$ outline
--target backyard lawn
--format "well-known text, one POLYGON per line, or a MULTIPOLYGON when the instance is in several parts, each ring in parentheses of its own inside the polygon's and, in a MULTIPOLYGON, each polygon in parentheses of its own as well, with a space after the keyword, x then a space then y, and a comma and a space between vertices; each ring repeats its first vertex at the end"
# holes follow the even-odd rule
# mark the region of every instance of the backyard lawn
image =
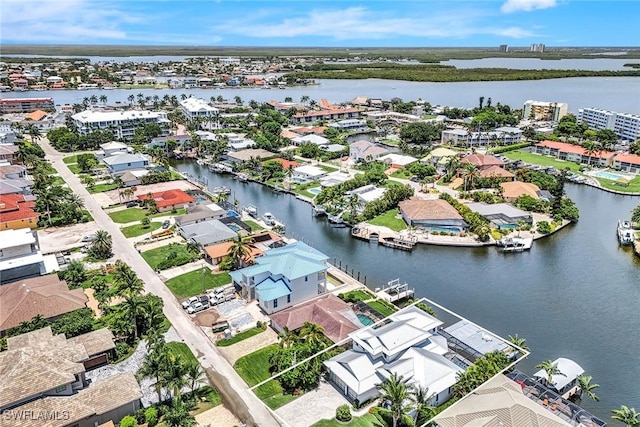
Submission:
POLYGON ((190 349, 185 343, 177 342, 168 342, 165 344, 168 350, 169 355, 174 357, 179 356, 181 357, 183 361, 188 363, 197 362, 197 360, 190 349))
POLYGON ((75 164, 69 164, 68 167, 71 172, 75 174, 77 174, 81 173, 81 169, 79 165, 75 164))
POLYGON ((213 274, 207 267, 203 277, 202 269, 195 270, 175 277, 168 280, 165 284, 172 292, 176 297, 181 298, 189 297, 203 293, 203 289, 209 290, 218 287, 231 283, 231 276, 227 273, 213 274))
POLYGON ((382 300, 377 300, 365 303, 370 307, 379 313, 383 316, 386 317, 399 310, 396 307, 382 300))
MULTIPOLYGON (((278 349, 278 345, 274 344, 244 356, 236 361, 234 368, 250 387, 255 385, 270 378, 272 375, 269 371, 270 366, 269 359, 272 353, 278 349)), ((296 396, 283 394, 283 390, 277 380, 272 380, 253 390, 255 394, 272 409, 276 409, 294 400, 296 396)))
POLYGON ((148 216, 150 218, 175 215, 175 216, 184 214, 187 211, 184 209, 178 209, 174 215, 171 211, 163 212, 151 215, 147 215, 148 210, 140 208, 129 208, 111 213, 108 214, 114 222, 119 223, 127 223, 136 221, 140 221, 144 218, 148 216))
POLYGON ((152 222, 145 227, 143 224, 138 224, 122 228, 121 230, 125 237, 130 238, 140 236, 145 234, 150 233, 160 228, 162 224, 159 222, 152 222))
POLYGON ((222 339, 217 342, 216 346, 222 347, 226 347, 234 344, 249 338, 265 331, 265 329, 256 327, 251 329, 250 329, 235 335, 229 339, 222 339))
POLYGON ((253 232, 254 231, 262 230, 265 228, 261 226, 256 222, 251 220, 245 220, 247 221, 243 221, 243 222, 251 227, 251 231, 253 232))
MULTIPOLYGON (((98 184, 86 189, 92 194, 99 193, 100 193, 116 189, 118 188, 118 184, 110 183, 101 183, 103 184, 98 184)), ((76 174, 78 172, 72 171, 76 174)))
POLYGON ((146 251, 141 253, 142 256, 145 260, 154 270, 157 269, 159 264, 168 259, 171 255, 171 259, 178 260, 172 265, 177 266, 182 265, 192 261, 194 259, 194 255, 187 251, 186 245, 174 244, 169 244, 171 245, 164 246, 146 251))
POLYGON ((552 166, 560 170, 569 169, 574 172, 578 172, 581 166, 573 162, 563 161, 547 156, 532 153, 520 150, 511 151, 502 153, 505 157, 514 160, 521 160, 527 163, 546 166, 552 166))
POLYGON ((336 427, 340 426, 353 427, 371 427, 379 425, 379 423, 374 415, 368 413, 360 417, 354 417, 351 421, 347 423, 339 422, 335 419, 327 420, 322 420, 312 425, 312 427, 336 427))
POLYGON ((602 187, 613 190, 623 192, 640 192, 640 175, 634 178, 628 182, 628 185, 622 185, 616 181, 606 179, 597 177, 596 178, 602 187))
POLYGON ((322 165, 318 165, 318 167, 328 173, 331 173, 339 170, 339 169, 334 167, 322 165))
POLYGON ((400 214, 398 209, 393 209, 382 214, 368 221, 367 222, 373 225, 384 226, 389 228, 395 231, 399 231, 403 230, 407 228, 407 226, 403 219, 396 217, 400 214))
POLYGON ((374 297, 370 292, 362 290, 353 290, 355 291, 350 291, 339 295, 343 300, 348 301, 355 302, 372 299, 374 297))

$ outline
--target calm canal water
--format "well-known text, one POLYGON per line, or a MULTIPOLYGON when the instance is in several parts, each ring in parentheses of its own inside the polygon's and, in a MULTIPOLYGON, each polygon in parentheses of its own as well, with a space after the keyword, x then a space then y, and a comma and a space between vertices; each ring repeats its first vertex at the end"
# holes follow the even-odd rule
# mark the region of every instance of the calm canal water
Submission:
POLYGON ((209 188, 223 185, 232 188, 231 200, 237 197, 241 206, 251 204, 258 207, 260 214, 269 211, 286 224, 288 236, 304 241, 358 272, 372 289, 398 277, 416 288, 416 296, 429 298, 505 337, 516 333, 526 338, 533 354, 518 367, 533 374, 535 365, 543 360, 567 357, 578 361, 600 386, 600 403, 585 402, 583 406, 604 419, 609 419, 610 409, 624 404, 639 407, 640 347, 640 260, 627 248, 620 248, 615 237, 615 227, 619 218, 628 218, 631 210, 640 202, 640 198, 614 195, 584 186, 568 185, 567 192, 582 212, 579 222, 546 239, 537 241, 530 252, 517 254, 503 254, 492 247, 475 249, 421 246, 409 254, 351 238, 348 229, 331 228, 324 219, 312 217, 311 206, 292 196, 274 192, 258 184, 242 183, 225 176, 215 174, 191 161, 182 161, 175 164, 178 170, 207 179, 209 188))

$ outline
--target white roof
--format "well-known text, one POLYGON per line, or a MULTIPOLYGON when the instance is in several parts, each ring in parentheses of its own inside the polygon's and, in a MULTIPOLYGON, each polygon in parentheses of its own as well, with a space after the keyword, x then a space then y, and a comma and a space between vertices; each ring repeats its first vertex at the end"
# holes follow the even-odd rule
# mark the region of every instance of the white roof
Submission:
POLYGON ((466 320, 461 320, 456 323, 446 328, 445 331, 468 346, 482 354, 485 354, 494 351, 506 351, 511 347, 501 339, 479 327, 478 325, 466 320))
POLYGON ((32 244, 36 242, 35 236, 30 228, 23 228, 21 229, 11 229, 0 231, 0 249, 15 247, 32 244))
POLYGON ((325 175, 326 175, 326 171, 318 167, 310 165, 303 165, 295 168, 294 167, 294 172, 296 173, 303 174, 307 175, 311 177, 319 177, 325 175))
POLYGON ((128 153, 121 153, 119 154, 110 156, 103 159, 103 162, 109 165, 129 163, 145 161, 149 160, 145 156, 139 153, 130 154, 128 153))
POLYGON ((382 197, 383 197, 386 191, 386 188, 374 188, 374 189, 361 193, 357 193, 358 197, 366 203, 369 203, 382 197))
POLYGON ((328 139, 318 135, 314 134, 311 134, 300 137, 296 137, 291 140, 299 144, 306 143, 312 143, 318 145, 325 145, 329 143, 330 142, 328 139))
MULTIPOLYGON (((219 111, 218 109, 211 106, 203 99, 194 97, 190 97, 180 101, 180 105, 185 109, 190 112, 200 112, 204 111, 208 112, 215 113, 219 111)), ((200 79, 201 81, 204 79, 200 79)))
POLYGON ((385 379, 378 374, 378 369, 382 367, 382 360, 375 361, 365 353, 349 350, 336 356, 325 362, 325 366, 333 372, 337 376, 351 389, 360 394, 377 387, 375 386, 385 379))
POLYGON ((104 150, 122 149, 126 149, 128 146, 125 144, 120 142, 114 141, 113 141, 99 145, 104 150))
POLYGON ((107 122, 114 121, 124 121, 138 119, 155 119, 159 120, 161 119, 166 120, 166 113, 162 112, 157 112, 145 110, 111 111, 96 111, 86 110, 72 116, 73 119, 85 123, 107 122))
POLYGON ((411 378, 411 382, 424 387, 428 387, 430 393, 438 394, 452 386, 457 382, 457 374, 463 370, 445 357, 420 348, 411 348, 404 353, 398 360, 388 365, 388 371, 404 378, 411 378))
MULTIPOLYGON (((581 375, 585 372, 583 368, 571 359, 563 358, 558 358, 553 363, 557 365, 558 370, 565 375, 553 375, 551 384, 558 390, 562 389, 577 377, 581 375)), ((547 373, 542 369, 534 374, 534 377, 547 379, 547 373)))
POLYGON ((413 163, 418 160, 413 157, 409 156, 392 153, 390 153, 379 158, 378 160, 387 162, 387 159, 390 163, 405 166, 409 164, 413 163))

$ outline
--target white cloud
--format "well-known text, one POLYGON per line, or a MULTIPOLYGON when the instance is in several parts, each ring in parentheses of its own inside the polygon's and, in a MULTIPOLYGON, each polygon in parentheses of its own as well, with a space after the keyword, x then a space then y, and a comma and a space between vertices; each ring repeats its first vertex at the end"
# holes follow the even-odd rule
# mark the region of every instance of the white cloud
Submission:
POLYGON ((259 38, 323 37, 332 40, 349 40, 380 39, 396 37, 419 37, 460 39, 475 35, 495 35, 519 38, 533 35, 530 31, 516 27, 506 29, 498 27, 478 24, 486 14, 475 10, 453 11, 437 14, 431 13, 413 14, 409 17, 399 17, 389 16, 389 12, 375 12, 363 7, 352 7, 344 9, 315 9, 300 15, 282 18, 273 22, 273 16, 262 11, 258 11, 255 16, 232 21, 227 21, 214 27, 217 32, 259 38))
POLYGON ((557 6, 556 0, 506 0, 506 2, 502 5, 501 10, 504 13, 511 13, 516 12, 523 11, 527 12, 535 10, 551 8, 557 6))

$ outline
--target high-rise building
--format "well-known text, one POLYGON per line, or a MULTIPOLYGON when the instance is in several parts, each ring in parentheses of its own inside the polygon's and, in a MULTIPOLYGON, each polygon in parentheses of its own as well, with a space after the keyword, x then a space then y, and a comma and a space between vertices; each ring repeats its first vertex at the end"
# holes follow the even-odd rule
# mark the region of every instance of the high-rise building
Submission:
POLYGON ((564 103, 528 100, 524 103, 523 112, 523 118, 531 120, 541 120, 558 122, 568 111, 568 104, 564 103))
POLYGON ((541 44, 537 44, 533 43, 535 44, 531 44, 530 51, 533 52, 541 52, 541 53, 545 51, 545 44, 539 43, 541 44))
POLYGON ((610 129, 616 134, 618 138, 630 141, 634 141, 640 137, 640 115, 625 113, 619 113, 607 110, 592 108, 584 108, 578 110, 577 121, 586 123, 589 128, 595 130, 610 129))
POLYGON ((508 45, 504 44, 499 46, 499 50, 500 52, 504 52, 505 53, 509 51, 508 45))

